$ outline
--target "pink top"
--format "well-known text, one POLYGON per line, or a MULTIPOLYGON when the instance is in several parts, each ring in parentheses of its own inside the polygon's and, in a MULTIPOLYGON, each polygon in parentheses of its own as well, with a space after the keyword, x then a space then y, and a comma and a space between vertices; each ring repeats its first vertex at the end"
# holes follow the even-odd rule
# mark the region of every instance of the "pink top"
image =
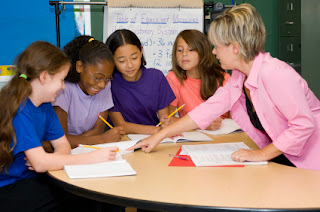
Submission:
POLYGON ((305 80, 292 68, 284 62, 271 57, 269 53, 260 53, 254 60, 250 73, 245 85, 250 91, 251 98, 258 117, 266 133, 258 130, 252 125, 246 110, 245 96, 242 91, 245 75, 238 70, 234 70, 230 79, 224 87, 220 87, 213 96, 190 112, 188 114, 192 119, 201 129, 205 129, 209 124, 219 116, 229 110, 232 117, 236 122, 261 149, 272 142, 296 167, 308 169, 320 170, 320 102, 309 88, 305 80))
MULTIPOLYGON (((180 117, 183 117, 185 115, 197 106, 202 103, 206 101, 201 98, 200 91, 201 83, 201 79, 195 79, 188 77, 187 78, 187 79, 183 81, 183 86, 180 82, 173 71, 170 71, 167 75, 166 77, 176 97, 176 99, 169 105, 172 105, 178 108, 179 107, 184 104, 186 105, 183 108, 178 111, 180 117)), ((230 77, 228 73, 224 74, 225 79, 224 80, 223 85, 227 84, 226 83, 230 77)))

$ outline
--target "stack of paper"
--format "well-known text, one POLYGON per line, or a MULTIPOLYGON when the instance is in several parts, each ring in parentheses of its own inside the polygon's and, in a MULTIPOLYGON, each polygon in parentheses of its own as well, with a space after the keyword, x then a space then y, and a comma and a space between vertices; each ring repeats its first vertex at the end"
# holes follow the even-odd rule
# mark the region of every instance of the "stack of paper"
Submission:
POLYGON ((123 176, 132 175, 136 175, 136 173, 131 166, 126 160, 119 160, 121 161, 108 162, 92 164, 82 165, 66 165, 64 166, 64 170, 70 178, 74 179, 81 178, 89 178, 106 177, 123 176))
MULTIPOLYGON (((83 178, 106 177, 120 176, 131 175, 136 175, 136 173, 131 166, 126 160, 125 160, 120 156, 134 151, 126 151, 126 149, 132 146, 138 142, 136 141, 123 141, 119 142, 109 143, 94 145, 90 146, 103 148, 107 147, 116 146, 119 148, 119 153, 117 153, 115 161, 106 162, 102 163, 91 164, 77 165, 65 165, 64 170, 70 178, 83 178)), ((76 154, 87 153, 92 151, 96 151, 97 149, 80 146, 71 150, 71 154, 76 154)))
POLYGON ((209 130, 197 130, 197 131, 212 135, 221 135, 228 134, 236 132, 242 132, 241 128, 238 125, 234 120, 230 119, 223 119, 222 122, 221 127, 217 130, 213 131, 209 130))
POLYGON ((179 155, 189 155, 192 160, 196 166, 210 166, 231 165, 258 165, 267 164, 267 161, 253 162, 238 162, 231 159, 231 154, 236 151, 240 149, 251 149, 247 145, 242 142, 237 142, 233 143, 225 143, 211 144, 189 145, 182 145, 182 150, 179 155))
MULTIPOLYGON (((173 143, 180 142, 199 141, 213 141, 213 139, 203 133, 194 131, 190 131, 192 132, 186 132, 182 133, 182 136, 177 136, 172 139, 173 138, 167 138, 163 139, 160 143, 173 143)), ((128 134, 128 137, 132 140, 141 140, 146 138, 150 136, 151 135, 139 134, 128 134)))

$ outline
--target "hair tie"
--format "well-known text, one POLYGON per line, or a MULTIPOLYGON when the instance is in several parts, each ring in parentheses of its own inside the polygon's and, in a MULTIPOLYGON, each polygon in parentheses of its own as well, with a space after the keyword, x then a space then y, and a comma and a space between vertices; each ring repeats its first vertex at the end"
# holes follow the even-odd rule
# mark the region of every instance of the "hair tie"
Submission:
POLYGON ((19 74, 21 75, 19 77, 23 78, 27 80, 27 76, 24 74, 19 74))
POLYGON ((90 38, 88 41, 89 43, 94 40, 96 40, 94 38, 90 38))

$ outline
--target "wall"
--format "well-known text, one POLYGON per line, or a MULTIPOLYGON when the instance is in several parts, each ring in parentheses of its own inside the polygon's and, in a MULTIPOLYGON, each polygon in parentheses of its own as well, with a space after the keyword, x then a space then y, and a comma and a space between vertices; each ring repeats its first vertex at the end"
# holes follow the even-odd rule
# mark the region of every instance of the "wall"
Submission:
MULTIPOLYGON (((25 49, 29 45, 33 42, 40 40, 46 41, 56 45, 56 34, 55 11, 54 6, 50 6, 48 0, 19 1, 0 0, 0 6, 1 10, 0 17, 0 24, 1 28, 0 39, 0 65, 12 65, 15 57, 25 49)), ((66 6, 65 12, 61 13, 60 18, 60 24, 61 46, 63 46, 75 37, 75 28, 73 6, 66 6)))
POLYGON ((320 82, 319 84, 320 76, 320 71, 318 70, 319 64, 318 65, 319 58, 320 36, 320 2, 319 0, 303 0, 301 4, 301 18, 302 16, 301 24, 301 28, 302 32, 301 37, 301 50, 302 74, 303 78, 307 81, 309 86, 320 100, 320 82))

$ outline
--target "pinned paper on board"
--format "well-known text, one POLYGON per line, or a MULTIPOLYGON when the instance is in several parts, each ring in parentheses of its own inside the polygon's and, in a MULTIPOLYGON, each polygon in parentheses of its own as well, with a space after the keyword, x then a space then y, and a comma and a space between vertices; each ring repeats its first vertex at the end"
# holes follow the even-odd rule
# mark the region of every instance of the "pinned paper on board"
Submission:
POLYGON ((143 0, 126 2, 122 1, 111 0, 107 2, 109 6, 105 8, 104 22, 104 40, 106 40, 108 36, 118 29, 128 29, 134 32, 140 40, 142 44, 145 57, 147 63, 146 67, 151 67, 161 70, 166 75, 172 68, 172 48, 175 40, 179 32, 188 29, 195 29, 203 32, 203 2, 199 0, 189 1, 176 0, 174 1, 157 1, 143 0))
POLYGON ((0 82, 6 82, 10 80, 16 73, 15 66, 13 65, 4 65, 0 66, 0 82))

